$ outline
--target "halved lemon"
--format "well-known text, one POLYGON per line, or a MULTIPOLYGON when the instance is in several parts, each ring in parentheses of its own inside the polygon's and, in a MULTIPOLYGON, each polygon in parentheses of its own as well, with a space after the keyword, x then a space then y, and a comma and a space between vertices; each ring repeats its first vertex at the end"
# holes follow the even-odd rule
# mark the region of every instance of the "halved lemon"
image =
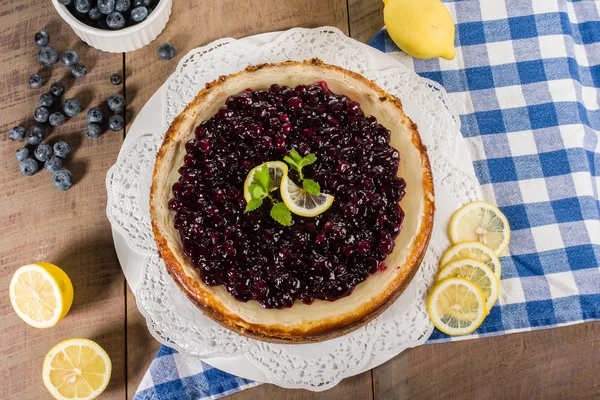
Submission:
POLYGON ((451 262, 444 267, 440 272, 438 276, 438 280, 442 280, 451 277, 458 277, 467 279, 476 284, 481 290, 486 300, 486 306, 487 314, 498 298, 499 292, 499 280, 491 269, 485 264, 479 261, 465 258, 451 262))
POLYGON ((441 258, 440 263, 441 268, 443 268, 448 264, 453 261, 465 258, 467 258, 483 262, 485 264, 492 270, 499 280, 501 276, 501 264, 498 258, 490 248, 477 241, 460 242, 453 246, 445 252, 441 258))
POLYGON ((510 238, 510 227, 508 221, 504 215, 496 206, 484 201, 475 201, 467 204, 454 213, 450 222, 449 229, 449 236, 453 244, 466 241, 478 241, 488 247, 498 256, 502 254, 508 245, 510 238))
POLYGON ((265 163, 253 168, 248 174, 244 183, 244 196, 246 201, 249 202, 252 196, 251 195, 248 188, 253 182, 254 178, 254 174, 265 164, 266 164, 269 170, 269 174, 274 184, 272 191, 279 189, 282 181, 288 174, 288 167, 286 163, 278 161, 270 161, 265 163))
POLYGON ((22 266, 15 272, 10 282, 9 291, 11 303, 18 316, 31 326, 38 328, 48 328, 57 324, 69 311, 73 300, 73 286, 67 274, 57 266, 49 263, 42 262, 22 266))
POLYGON ((286 176, 282 181, 280 189, 282 198, 283 201, 290 211, 295 214, 306 217, 314 217, 326 211, 332 204, 335 197, 328 194, 321 193, 317 195, 312 195, 302 188, 297 185, 286 176))
POLYGON ((432 290, 428 298, 427 308, 430 318, 435 326, 441 331, 449 335, 464 335, 472 332, 480 326, 486 315, 486 300, 481 290, 476 284, 465 278, 451 277, 438 282, 432 290))
POLYGON ((112 366, 110 358, 104 349, 94 341, 87 339, 74 338, 63 341, 51 349, 45 357, 43 365, 43 380, 46 387, 53 397, 60 400, 67 399, 88 400, 96 398, 104 391, 110 381, 112 366))

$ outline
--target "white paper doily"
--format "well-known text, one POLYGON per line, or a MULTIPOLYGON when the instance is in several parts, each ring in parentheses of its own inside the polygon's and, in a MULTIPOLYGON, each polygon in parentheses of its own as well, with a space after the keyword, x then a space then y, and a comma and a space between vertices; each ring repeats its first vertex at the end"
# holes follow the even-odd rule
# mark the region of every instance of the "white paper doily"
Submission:
POLYGON ((228 372, 290 388, 303 388, 315 391, 328 389, 343 379, 379 365, 407 348, 421 344, 428 338, 433 328, 426 314, 426 292, 434 278, 441 253, 449 244, 445 234, 449 218, 459 205, 480 197, 478 184, 472 169, 470 158, 459 131, 459 120, 449 103, 446 93, 437 83, 424 79, 384 54, 349 38, 336 28, 326 27, 315 29, 295 29, 282 33, 272 33, 239 40, 222 39, 190 52, 180 61, 175 72, 139 114, 128 135, 117 161, 107 174, 108 205, 107 214, 115 232, 115 244, 123 268, 130 284, 135 291, 138 307, 147 320, 149 330, 157 340, 185 354, 199 357, 228 372), (170 277, 157 255, 149 220, 148 199, 155 154, 170 123, 206 83, 254 64, 278 62, 290 59, 300 61, 314 57, 362 74, 402 100, 406 112, 417 125, 429 152, 436 193, 435 225, 430 245, 420 268, 409 286, 396 302, 378 318, 362 328, 342 337, 321 343, 302 345, 284 345, 261 342, 240 336, 218 325, 201 313, 180 291, 170 277))

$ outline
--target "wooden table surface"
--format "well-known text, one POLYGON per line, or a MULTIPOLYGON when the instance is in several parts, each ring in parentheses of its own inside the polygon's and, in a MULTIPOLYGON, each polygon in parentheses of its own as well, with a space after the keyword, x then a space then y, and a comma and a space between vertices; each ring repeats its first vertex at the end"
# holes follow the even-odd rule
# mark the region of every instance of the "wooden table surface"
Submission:
MULTIPOLYGON (((71 337, 92 338, 106 349, 113 362, 112 380, 102 399, 131 399, 159 345, 149 334, 121 271, 114 249, 109 223, 105 215, 106 195, 104 180, 107 170, 115 161, 128 127, 149 98, 173 71, 179 58, 190 50, 222 37, 237 37, 296 27, 335 26, 360 41, 368 41, 383 24, 381 0, 174 0, 171 20, 157 40, 141 50, 126 54, 103 53, 82 43, 57 14, 48 0, 5 0, 0 3, 0 224, 0 332, 0 398, 19 399, 51 399, 41 380, 42 361, 48 350, 58 342, 71 337), (48 90, 49 83, 40 90, 30 89, 27 83, 29 75, 40 70, 48 82, 60 80, 67 85, 66 97, 80 98, 85 108, 104 104, 110 94, 121 91, 127 100, 126 127, 123 132, 108 132, 95 141, 84 137, 85 112, 50 133, 50 142, 65 138, 73 147, 75 152, 66 166, 74 173, 75 184, 67 193, 52 189, 49 173, 42 171, 30 179, 21 175, 13 154, 20 144, 8 141, 7 130, 14 125, 31 125, 39 94, 48 90), (49 261, 62 267, 73 280, 75 299, 69 315, 54 329, 40 330, 27 326, 13 313, 8 297, 9 281, 14 271, 21 265, 36 261, 49 261), (36 60, 33 34, 40 29, 47 29, 57 50, 75 49, 89 69, 85 79, 73 79, 66 68, 43 69, 36 60), (167 62, 157 59, 157 47, 168 40, 178 47, 178 58, 167 62), (117 88, 110 85, 108 78, 115 71, 124 74, 125 84, 117 88)), ((330 391, 315 393, 264 385, 233 395, 230 399, 431 399, 436 398, 535 399, 600 398, 600 323, 588 323, 561 328, 468 341, 424 346, 406 351, 380 367, 344 381, 330 391)))

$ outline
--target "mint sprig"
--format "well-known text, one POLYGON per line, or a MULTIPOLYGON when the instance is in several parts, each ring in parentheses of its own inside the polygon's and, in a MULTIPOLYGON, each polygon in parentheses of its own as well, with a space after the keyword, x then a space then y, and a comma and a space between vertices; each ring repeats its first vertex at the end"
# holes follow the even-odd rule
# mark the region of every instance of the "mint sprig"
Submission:
POLYGON ((303 167, 313 164, 316 160, 316 156, 314 154, 310 153, 303 157, 295 150, 297 149, 291 149, 289 156, 284 156, 284 161, 293 169, 297 172, 300 179, 302 181, 304 180, 304 176, 302 170, 303 167))
POLYGON ((273 206, 270 212, 270 216, 279 223, 284 226, 290 226, 292 221, 291 212, 283 202, 276 202, 271 193, 272 189, 275 187, 273 180, 270 176, 268 166, 264 163, 261 168, 257 169, 253 177, 253 181, 248 188, 251 198, 247 203, 244 213, 246 213, 255 210, 262 206, 264 198, 268 198, 271 202, 273 206))

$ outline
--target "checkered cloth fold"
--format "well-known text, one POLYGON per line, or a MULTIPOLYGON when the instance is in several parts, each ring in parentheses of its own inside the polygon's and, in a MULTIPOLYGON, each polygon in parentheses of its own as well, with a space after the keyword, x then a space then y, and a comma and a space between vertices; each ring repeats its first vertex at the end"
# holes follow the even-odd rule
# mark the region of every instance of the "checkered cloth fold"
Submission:
MULTIPOLYGON (((370 42, 372 46, 391 55, 423 76, 438 82, 448 91, 450 100, 460 115, 462 128, 485 199, 498 205, 508 218, 512 229, 512 239, 508 251, 501 259, 503 267, 501 287, 503 294, 481 327, 470 337, 523 331, 600 319, 600 209, 599 194, 600 178, 600 20, 598 3, 593 1, 537 0, 531 1, 484 0, 444 2, 456 22, 456 58, 451 61, 441 59, 419 60, 408 57, 397 48, 384 29, 370 42)), ((216 398, 256 384, 222 372, 163 347, 157 356, 139 389, 136 399, 195 399, 216 398)), ((435 330, 429 341, 451 340, 445 335, 435 330)))

